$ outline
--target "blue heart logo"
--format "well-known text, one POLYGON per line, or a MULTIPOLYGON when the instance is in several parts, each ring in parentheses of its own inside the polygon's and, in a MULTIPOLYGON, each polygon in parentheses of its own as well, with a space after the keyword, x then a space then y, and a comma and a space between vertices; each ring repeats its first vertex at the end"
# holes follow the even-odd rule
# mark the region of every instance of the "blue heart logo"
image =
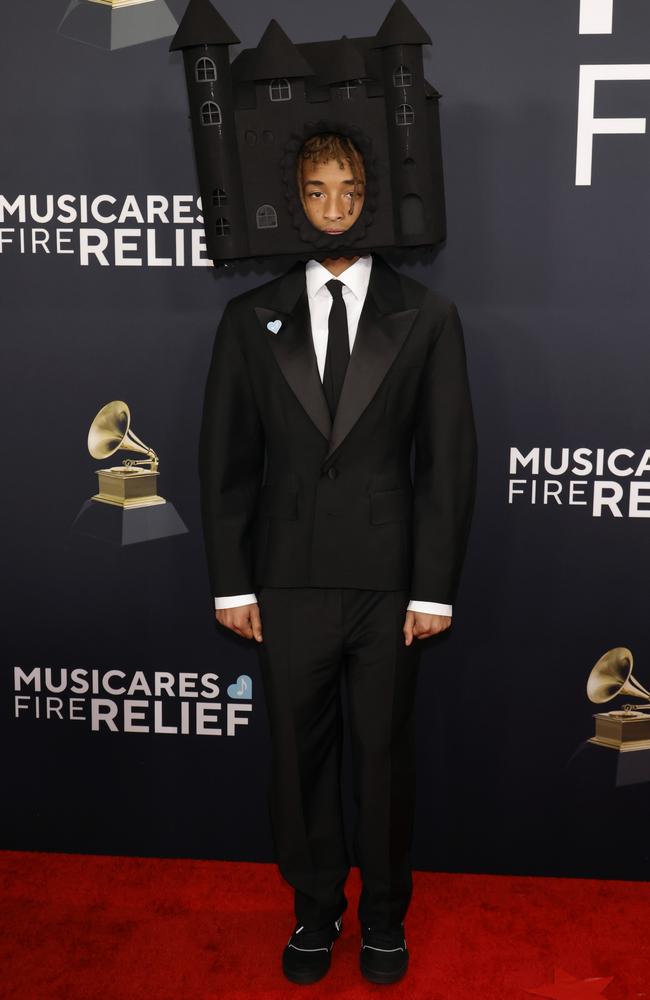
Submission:
POLYGON ((280 329, 282 325, 282 321, 278 319, 267 322, 267 329, 276 334, 277 334, 280 329))
POLYGON ((227 689, 227 693, 230 699, 248 700, 252 700, 252 680, 250 676, 246 675, 240 675, 235 682, 229 685, 227 689))

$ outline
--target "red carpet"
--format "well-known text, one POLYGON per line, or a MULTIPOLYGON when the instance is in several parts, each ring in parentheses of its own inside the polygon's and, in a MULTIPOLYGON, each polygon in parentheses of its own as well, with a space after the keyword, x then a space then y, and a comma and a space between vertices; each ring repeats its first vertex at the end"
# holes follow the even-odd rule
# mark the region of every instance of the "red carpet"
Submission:
POLYGON ((414 893, 406 927, 412 963, 406 978, 396 986, 372 986, 361 979, 358 969, 358 935, 355 908, 358 895, 358 873, 354 869, 348 883, 349 906, 327 979, 311 987, 294 987, 282 977, 279 955, 293 927, 290 890, 271 865, 0 851, 0 997, 4 1000, 219 1000, 226 998, 363 997, 381 994, 412 1000, 528 1000, 536 996, 577 1000, 603 996, 607 1000, 650 1000, 649 884, 569 879, 416 873, 414 893))

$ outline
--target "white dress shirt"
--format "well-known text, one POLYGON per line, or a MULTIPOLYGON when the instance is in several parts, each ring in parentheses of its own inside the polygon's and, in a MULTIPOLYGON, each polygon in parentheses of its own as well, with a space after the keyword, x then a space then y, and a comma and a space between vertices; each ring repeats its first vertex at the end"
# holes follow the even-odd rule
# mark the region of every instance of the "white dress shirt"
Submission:
MULTIPOLYGON (((328 336, 328 321, 333 298, 325 284, 335 276, 319 262, 313 259, 306 263, 306 283, 313 341, 321 382, 324 374, 328 336)), ((369 254, 361 257, 337 276, 343 285, 342 294, 347 313, 350 353, 353 346, 369 283, 373 257, 369 254)), ((452 616, 452 605, 428 601, 410 600, 406 610, 452 616)), ((215 609, 219 609, 257 603, 256 594, 215 597, 215 609)))

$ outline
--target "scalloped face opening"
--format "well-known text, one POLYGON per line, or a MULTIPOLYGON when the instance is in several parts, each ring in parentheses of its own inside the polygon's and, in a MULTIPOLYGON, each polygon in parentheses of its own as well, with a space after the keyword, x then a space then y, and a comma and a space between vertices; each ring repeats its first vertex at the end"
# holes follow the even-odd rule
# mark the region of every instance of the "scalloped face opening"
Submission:
POLYGON ((322 251, 349 250, 365 238, 374 216, 377 199, 377 179, 371 141, 358 127, 326 121, 308 122, 301 135, 294 133, 287 146, 281 162, 288 208, 295 228, 304 243, 322 251), (301 153, 305 146, 314 145, 318 155, 318 146, 322 144, 321 135, 337 135, 351 143, 352 157, 326 156, 323 162, 302 159, 301 153))

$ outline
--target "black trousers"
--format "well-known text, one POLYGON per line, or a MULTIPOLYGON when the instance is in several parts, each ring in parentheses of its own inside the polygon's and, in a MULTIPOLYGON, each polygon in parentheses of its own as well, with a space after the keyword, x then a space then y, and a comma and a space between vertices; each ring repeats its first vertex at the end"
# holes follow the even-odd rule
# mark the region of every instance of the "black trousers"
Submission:
POLYGON ((410 594, 404 590, 386 591, 334 588, 262 588, 258 593, 264 640, 258 646, 272 738, 270 808, 277 863, 283 876, 295 890, 296 921, 311 930, 337 918, 347 907, 344 886, 350 864, 344 838, 340 788, 340 765, 342 740, 341 675, 346 672, 356 814, 353 843, 363 882, 358 911, 360 922, 384 930, 403 921, 412 893, 410 858, 415 798, 415 693, 420 652, 417 638, 407 648, 402 630, 410 594))

